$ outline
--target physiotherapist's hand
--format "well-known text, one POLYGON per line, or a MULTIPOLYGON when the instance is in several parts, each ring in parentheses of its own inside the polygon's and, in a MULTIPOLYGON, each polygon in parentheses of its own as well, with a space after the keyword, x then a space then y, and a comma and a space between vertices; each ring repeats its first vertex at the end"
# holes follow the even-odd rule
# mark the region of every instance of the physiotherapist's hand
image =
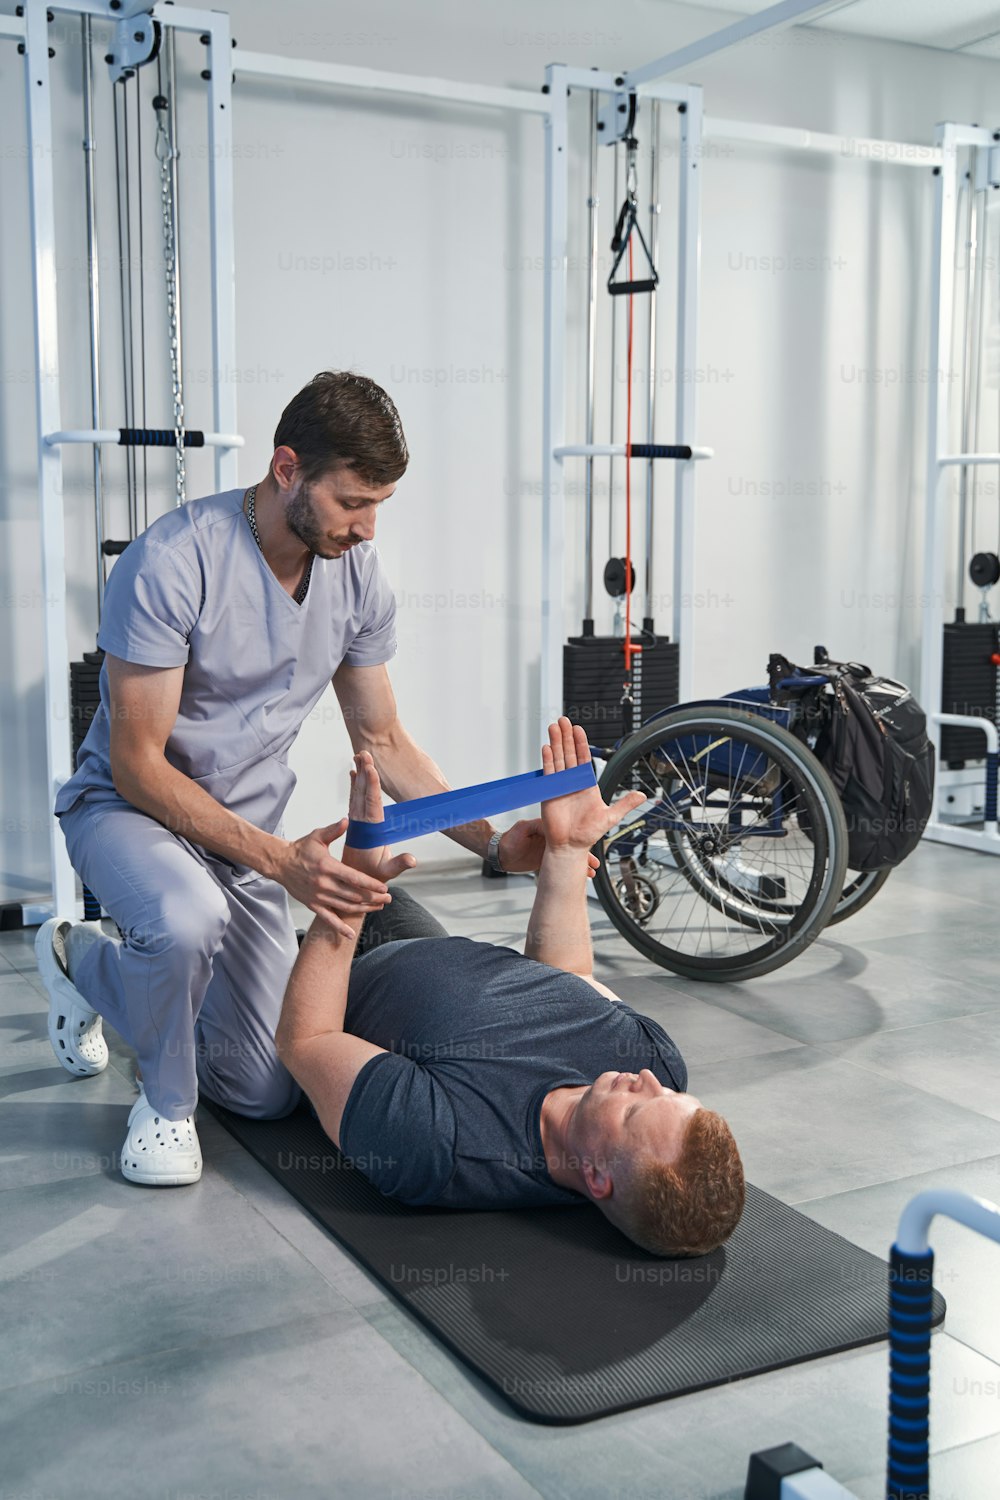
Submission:
MULTIPOLYGON (((355 765, 351 772, 351 789, 349 807, 350 819, 357 822, 381 822, 384 816, 380 782, 373 758, 369 752, 365 751, 354 755, 355 765)), ((417 864, 416 858, 410 852, 394 856, 389 845, 365 849, 345 847, 343 855, 345 865, 380 881, 389 881, 417 864)))
POLYGON ((348 820, 344 818, 288 843, 274 878, 295 898, 345 937, 354 938, 360 921, 367 912, 379 910, 392 899, 383 881, 334 859, 328 847, 346 832, 348 820))
MULTIPOLYGON (((540 870, 546 846, 546 840, 542 818, 518 821, 501 837, 498 853, 503 870, 508 873, 522 873, 540 870)), ((588 876, 592 879, 600 863, 596 855, 588 853, 588 876)))

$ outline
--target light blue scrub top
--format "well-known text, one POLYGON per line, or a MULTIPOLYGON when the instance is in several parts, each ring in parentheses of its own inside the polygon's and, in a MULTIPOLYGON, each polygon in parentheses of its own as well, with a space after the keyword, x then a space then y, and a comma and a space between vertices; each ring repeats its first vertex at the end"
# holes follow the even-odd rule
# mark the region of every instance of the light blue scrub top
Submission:
MULTIPOLYGON (((368 666, 387 662, 396 652, 395 601, 372 542, 357 543, 339 559, 315 558, 306 599, 299 606, 281 585, 260 552, 242 509, 243 488, 187 502, 152 523, 119 558, 109 576, 97 644, 106 652, 136 664, 185 668, 178 717, 164 750, 168 762, 207 790, 218 802, 268 833, 276 831, 296 781, 286 758, 300 728, 341 664, 368 666)), ((109 758, 109 691, 106 665, 100 675, 101 703, 78 755, 78 770, 59 790, 53 811, 64 814, 81 798, 116 799, 109 758)))

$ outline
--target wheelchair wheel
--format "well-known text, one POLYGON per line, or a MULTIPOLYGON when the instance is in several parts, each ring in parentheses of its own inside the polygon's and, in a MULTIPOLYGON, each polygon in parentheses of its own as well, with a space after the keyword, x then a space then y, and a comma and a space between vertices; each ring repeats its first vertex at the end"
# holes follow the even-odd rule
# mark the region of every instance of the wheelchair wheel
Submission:
POLYGON ((847 834, 842 807, 829 776, 809 750, 786 729, 755 713, 731 706, 678 708, 644 726, 610 757, 599 784, 608 802, 625 790, 640 789, 648 799, 594 848, 600 862, 594 881, 602 906, 619 932, 651 961, 686 977, 716 982, 752 978, 782 966, 808 946, 834 914, 845 883, 847 834))
MULTIPOLYGON (((784 900, 784 882, 782 878, 747 867, 737 854, 717 856, 711 861, 700 855, 698 850, 675 836, 679 861, 703 891, 704 897, 736 921, 755 927, 759 911, 775 915, 791 915, 794 908, 784 900)), ((870 902, 886 882, 891 872, 889 868, 874 872, 858 872, 848 869, 842 894, 826 925, 832 926, 855 914, 870 902)))
POLYGON ((848 870, 845 885, 840 899, 827 925, 833 925, 842 921, 853 915, 869 903, 887 881, 891 872, 890 867, 878 871, 865 873, 848 870))

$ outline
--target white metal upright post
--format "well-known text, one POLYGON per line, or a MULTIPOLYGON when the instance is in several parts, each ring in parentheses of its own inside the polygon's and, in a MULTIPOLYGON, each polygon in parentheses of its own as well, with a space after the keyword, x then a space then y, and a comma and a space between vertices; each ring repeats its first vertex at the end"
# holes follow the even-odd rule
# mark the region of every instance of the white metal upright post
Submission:
MULTIPOLYGON (((208 35, 209 98, 208 136, 210 167, 210 202, 211 224, 213 370, 214 425, 217 432, 237 432, 235 269, 235 233, 234 226, 232 124, 232 47, 229 16, 222 11, 212 11, 208 35)), ((219 492, 238 487, 238 449, 220 447, 215 450, 215 483, 219 492)))
MULTIPOLYGON (((935 142, 942 150, 942 159, 936 176, 931 268, 932 306, 928 370, 930 379, 927 439, 921 665, 921 700, 929 713, 941 705, 943 652, 942 627, 944 597, 945 507, 941 502, 939 457, 950 445, 950 374, 952 354, 952 314, 955 278, 954 229, 956 212, 958 143, 954 126, 947 124, 936 127, 935 142)), ((940 754, 940 728, 931 716, 929 732, 940 754)), ((936 783, 931 823, 937 823, 938 788, 936 783)))
MULTIPOLYGON (((659 177, 661 113, 660 101, 654 98, 650 102, 650 128, 649 181, 650 185, 649 218, 649 255, 655 270, 659 263, 659 222, 660 208, 659 177)), ((646 514, 644 607, 643 630, 654 629, 651 624, 657 612, 657 605, 653 596, 656 482, 656 459, 648 459, 646 463, 646 514)), ((657 366, 657 296, 651 294, 648 299, 647 340, 647 386, 646 441, 651 445, 655 442, 657 366)))
MULTIPOLYGON (((55 218, 49 44, 46 0, 27 0, 24 62, 27 112, 29 189, 31 207, 42 578, 44 606, 44 687, 48 807, 72 773, 68 650, 66 622, 65 537, 63 505, 63 466, 60 448, 47 446, 43 435, 61 427, 60 408, 55 218)), ((48 817, 54 914, 76 918, 76 879, 58 823, 48 817)), ((23 921, 42 920, 50 912, 23 904, 23 921)))
MULTIPOLYGON (((697 325, 700 273, 701 216, 700 170, 702 131, 702 96, 700 87, 691 86, 686 103, 680 105, 678 305, 676 339, 676 379, 675 442, 694 446, 696 439, 696 407, 697 325)), ((676 463, 675 486, 673 593, 673 637, 679 646, 679 702, 686 701, 694 695, 694 558, 696 470, 694 460, 676 463)))
POLYGON ((542 539, 542 604, 540 682, 540 711, 543 724, 562 713, 562 655, 564 627, 565 497, 562 465, 554 451, 565 443, 565 360, 567 273, 567 68, 562 65, 548 65, 545 78, 551 108, 545 119, 545 180, 543 424, 542 539))

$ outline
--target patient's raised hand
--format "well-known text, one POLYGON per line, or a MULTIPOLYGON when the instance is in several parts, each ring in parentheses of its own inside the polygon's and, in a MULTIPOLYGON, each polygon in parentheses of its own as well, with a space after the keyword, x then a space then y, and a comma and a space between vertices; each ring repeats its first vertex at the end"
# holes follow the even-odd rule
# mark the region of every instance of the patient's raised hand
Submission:
MULTIPOLYGON (((354 767, 351 771, 351 789, 349 803, 349 816, 352 821, 381 822, 384 816, 381 786, 374 760, 369 752, 363 751, 354 755, 354 767)), ((367 849, 358 849, 345 846, 343 853, 343 863, 386 883, 417 864, 416 858, 409 852, 394 856, 389 846, 367 849)))
MULTIPOLYGON (((627 792, 612 805, 606 804, 596 784, 586 789, 548 800, 541 804, 541 816, 547 849, 589 849, 627 815, 646 800, 642 791, 627 792)), ((585 730, 564 716, 549 726, 549 744, 542 747, 543 773, 547 774, 590 762, 591 754, 585 730)))

